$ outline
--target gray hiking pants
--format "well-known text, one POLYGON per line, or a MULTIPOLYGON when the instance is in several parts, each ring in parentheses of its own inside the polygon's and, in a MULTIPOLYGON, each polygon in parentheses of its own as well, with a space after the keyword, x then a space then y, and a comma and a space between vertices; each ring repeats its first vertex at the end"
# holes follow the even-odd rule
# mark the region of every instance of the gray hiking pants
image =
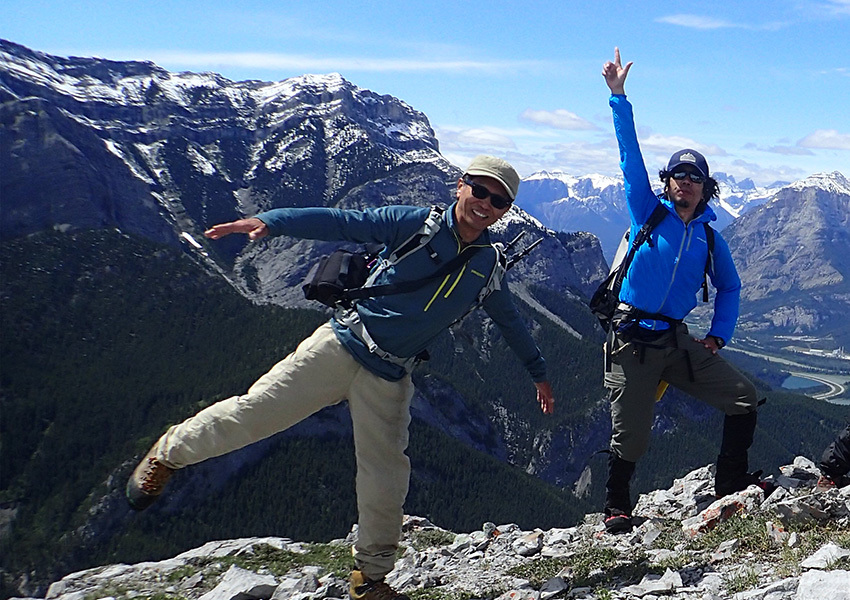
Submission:
POLYGON ((649 345, 634 341, 627 343, 618 337, 609 335, 605 351, 612 353, 605 360, 610 362, 605 374, 604 383, 611 393, 612 434, 610 448, 619 458, 635 463, 648 449, 658 386, 662 380, 729 415, 744 414, 756 410, 758 402, 757 393, 752 383, 718 354, 714 354, 689 335, 687 325, 681 324, 677 328, 649 345))
POLYGON ((357 362, 338 340, 330 324, 321 326, 294 351, 253 384, 245 395, 228 398, 210 406, 183 422, 170 428, 157 443, 156 457, 169 467, 180 468, 233 451, 284 430, 323 408, 348 398, 352 422, 357 467, 356 486, 359 522, 354 554, 357 567, 369 578, 378 580, 393 569, 401 533, 404 501, 408 492, 410 463, 405 453, 408 443, 409 408, 414 389, 409 375, 396 382, 387 381, 373 374, 357 362))

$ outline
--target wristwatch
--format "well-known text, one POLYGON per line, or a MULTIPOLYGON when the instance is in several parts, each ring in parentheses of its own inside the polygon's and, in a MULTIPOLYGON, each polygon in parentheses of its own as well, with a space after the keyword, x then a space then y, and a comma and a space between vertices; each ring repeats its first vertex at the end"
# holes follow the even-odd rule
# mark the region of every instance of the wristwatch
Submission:
POLYGON ((722 338, 718 336, 713 335, 711 336, 715 341, 715 343, 718 349, 722 349, 726 344, 725 340, 722 338))

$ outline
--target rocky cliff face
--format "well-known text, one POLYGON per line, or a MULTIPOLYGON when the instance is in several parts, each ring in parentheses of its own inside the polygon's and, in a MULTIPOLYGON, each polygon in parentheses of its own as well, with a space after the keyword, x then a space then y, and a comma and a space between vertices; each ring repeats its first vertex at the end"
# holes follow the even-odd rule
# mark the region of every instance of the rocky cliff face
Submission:
MULTIPOLYGON (((711 466, 703 467, 674 482, 673 487, 641 496, 635 510, 637 526, 632 533, 616 536, 605 533, 600 514, 589 515, 583 523, 570 528, 524 531, 514 524, 485 523, 480 530, 467 533, 449 532, 420 517, 406 517, 401 553, 386 582, 414 598, 475 598, 504 600, 566 598, 626 600, 634 598, 788 600, 837 600, 847 598, 850 587, 850 488, 817 488, 818 469, 807 459, 800 457, 769 480, 778 487, 766 499, 763 490, 753 486, 738 494, 714 501, 711 466)), ((52 584, 46 592, 47 600, 76 600, 83 597, 131 598, 140 596, 216 600, 327 600, 347 597, 347 576, 355 530, 346 539, 324 544, 307 544, 283 538, 255 538, 211 542, 167 560, 130 565, 109 565, 74 573, 52 584)))
POLYGON ((837 334, 845 341, 847 328, 843 323, 850 305, 850 183, 841 173, 817 174, 781 189, 770 201, 744 215, 724 231, 744 285, 742 289, 742 317, 746 331, 783 331, 789 334, 804 334, 824 337, 837 334))
MULTIPOLYGON (((51 228, 65 230, 112 227, 162 242, 181 244, 255 300, 290 305, 304 304, 297 287, 313 260, 328 250, 329 244, 280 239, 246 251, 244 240, 229 239, 210 245, 201 235, 208 226, 277 207, 326 206, 358 208, 395 203, 426 205, 453 202, 452 185, 461 173, 441 156, 427 117, 398 99, 358 88, 338 75, 296 77, 282 82, 233 82, 214 74, 170 73, 151 63, 55 57, 0 40, 0 119, 5 131, 0 149, 0 167, 4 171, 0 236, 7 239, 51 228)), ((569 287, 585 292, 602 267, 598 251, 590 240, 580 237, 566 246, 514 208, 514 226, 532 230, 548 239, 528 262, 542 261, 532 270, 563 292, 569 287)))

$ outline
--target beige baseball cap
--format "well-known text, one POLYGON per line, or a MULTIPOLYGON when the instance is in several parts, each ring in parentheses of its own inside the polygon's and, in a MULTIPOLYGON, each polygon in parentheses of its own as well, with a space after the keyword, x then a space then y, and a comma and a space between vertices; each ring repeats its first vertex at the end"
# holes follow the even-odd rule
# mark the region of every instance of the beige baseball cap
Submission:
POLYGON ((466 174, 474 176, 484 176, 493 178, 500 182, 507 192, 511 200, 515 200, 520 182, 520 177, 513 167, 507 162, 502 159, 496 157, 485 155, 479 155, 472 160, 465 172, 466 174))

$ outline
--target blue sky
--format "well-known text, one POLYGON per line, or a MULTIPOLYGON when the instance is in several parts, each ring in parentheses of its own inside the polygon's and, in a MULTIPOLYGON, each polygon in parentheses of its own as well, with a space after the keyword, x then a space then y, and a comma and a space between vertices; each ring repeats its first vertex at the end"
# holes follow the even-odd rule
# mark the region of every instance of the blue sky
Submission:
POLYGON ((676 2, 662 0, 532 1, 299 1, 165 0, 93 2, 85 1, 4 0, 0 36, 36 50, 64 56, 98 56, 115 60, 150 60, 171 71, 215 71, 231 79, 275 81, 302 74, 337 72, 355 85, 400 98, 429 117, 444 155, 461 168, 474 154, 487 153, 507 157, 525 177, 538 170, 559 169, 578 176, 589 173, 620 174, 601 66, 619 45, 624 61, 635 61, 625 89, 635 108, 637 126, 649 171, 658 170, 674 150, 690 146, 704 152, 712 169, 764 184, 835 170, 850 175, 850 0, 805 0, 676 2))

